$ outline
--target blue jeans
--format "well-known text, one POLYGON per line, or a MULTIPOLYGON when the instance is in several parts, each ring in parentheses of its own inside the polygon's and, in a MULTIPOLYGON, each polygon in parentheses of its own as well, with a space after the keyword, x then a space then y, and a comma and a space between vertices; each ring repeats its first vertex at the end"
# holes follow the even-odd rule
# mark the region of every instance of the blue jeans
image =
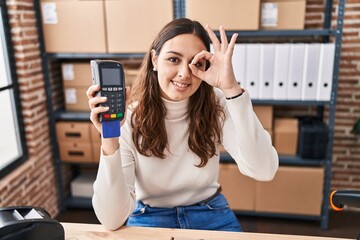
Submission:
POLYGON ((241 227, 235 215, 229 207, 226 198, 221 194, 219 194, 209 201, 204 203, 195 204, 190 206, 182 206, 171 208, 162 208, 152 207, 141 202, 142 201, 137 201, 135 209, 128 219, 126 225, 129 226, 155 227, 164 228, 174 228, 191 229, 208 230, 231 231, 238 232, 242 231, 241 227))

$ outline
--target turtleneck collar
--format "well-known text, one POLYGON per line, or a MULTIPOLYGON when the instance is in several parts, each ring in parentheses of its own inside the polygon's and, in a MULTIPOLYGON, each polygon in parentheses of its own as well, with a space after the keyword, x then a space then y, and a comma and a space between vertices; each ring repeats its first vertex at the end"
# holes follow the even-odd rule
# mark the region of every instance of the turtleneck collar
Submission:
POLYGON ((166 120, 175 120, 186 116, 188 111, 188 108, 189 98, 186 99, 181 101, 173 101, 163 98, 162 99, 162 100, 167 110, 166 120))

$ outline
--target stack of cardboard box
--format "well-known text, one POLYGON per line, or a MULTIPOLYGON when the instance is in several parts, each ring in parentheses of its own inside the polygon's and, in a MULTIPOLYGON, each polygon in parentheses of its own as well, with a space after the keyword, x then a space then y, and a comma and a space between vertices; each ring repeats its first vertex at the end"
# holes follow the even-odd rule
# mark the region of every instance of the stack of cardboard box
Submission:
POLYGON ((88 122, 76 122, 60 121, 56 123, 56 127, 57 139, 59 147, 60 159, 65 162, 80 163, 95 163, 99 161, 100 155, 100 135, 93 125, 88 122))
POLYGON ((276 118, 274 122, 275 122, 274 135, 274 146, 279 154, 282 155, 294 156, 297 155, 298 139, 298 120, 295 118, 276 118))
POLYGON ((156 35, 166 23, 170 22, 173 18, 173 0, 154 0, 150 1, 144 0, 41 0, 42 21, 44 32, 45 45, 47 53, 142 53, 147 51, 152 41, 156 35))
POLYGON ((92 81, 91 70, 89 62, 63 62, 62 65, 62 75, 64 91, 65 109, 69 111, 81 111, 88 112, 90 111, 88 103, 88 99, 86 95, 86 92, 89 86, 92 85, 92 81))

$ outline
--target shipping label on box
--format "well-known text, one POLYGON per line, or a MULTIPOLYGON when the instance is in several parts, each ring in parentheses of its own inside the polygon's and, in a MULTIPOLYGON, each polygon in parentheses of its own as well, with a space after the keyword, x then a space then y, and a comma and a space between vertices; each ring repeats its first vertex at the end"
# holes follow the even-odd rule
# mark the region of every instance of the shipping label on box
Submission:
POLYGON ((261 26, 266 27, 276 27, 278 23, 278 4, 276 3, 262 3, 261 8, 261 26))
POLYGON ((65 103, 68 104, 76 104, 77 102, 77 98, 76 89, 74 88, 66 88, 65 91, 65 103))
POLYGON ((58 22, 57 6, 56 3, 52 2, 42 3, 42 11, 43 23, 46 24, 57 24, 58 22))
POLYGON ((74 80, 75 76, 74 69, 74 65, 72 64, 62 64, 62 74, 63 80, 69 81, 74 80))

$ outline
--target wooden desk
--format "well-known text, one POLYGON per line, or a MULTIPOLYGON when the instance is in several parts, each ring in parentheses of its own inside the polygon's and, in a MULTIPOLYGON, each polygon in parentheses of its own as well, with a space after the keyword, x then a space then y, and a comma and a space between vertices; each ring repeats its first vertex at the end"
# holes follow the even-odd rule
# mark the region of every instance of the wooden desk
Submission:
POLYGON ((61 223, 65 230, 65 240, 140 240, 243 240, 309 240, 340 240, 340 238, 331 238, 319 237, 303 236, 289 235, 271 234, 247 233, 226 232, 214 231, 192 230, 161 228, 128 227, 123 227, 115 231, 107 231, 102 225, 96 224, 61 223))

